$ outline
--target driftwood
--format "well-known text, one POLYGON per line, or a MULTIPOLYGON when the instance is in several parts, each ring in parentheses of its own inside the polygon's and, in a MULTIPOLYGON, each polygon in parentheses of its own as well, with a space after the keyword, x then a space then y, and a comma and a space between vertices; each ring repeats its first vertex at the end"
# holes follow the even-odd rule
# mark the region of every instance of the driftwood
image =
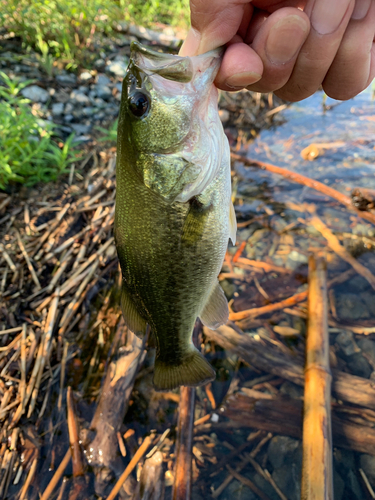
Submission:
POLYGON ((191 496, 192 476, 192 450, 193 436, 194 418, 195 396, 195 388, 189 387, 181 387, 180 396, 178 424, 177 426, 176 459, 175 466, 173 491, 172 496, 173 500, 190 500, 191 496))
MULTIPOLYGON (((123 470, 123 462, 118 449, 118 434, 128 407, 129 399, 131 394, 138 369, 142 361, 144 349, 142 341, 130 331, 126 330, 126 344, 118 357, 109 362, 106 375, 98 405, 91 423, 91 430, 96 432, 95 437, 88 447, 90 451, 90 463, 95 467, 110 469, 117 477, 123 470)), ((97 475, 95 488, 99 492, 103 492, 107 486, 106 481, 102 482, 101 476, 97 475)), ((117 327, 116 337, 120 336, 126 327, 122 316, 117 327)))
POLYGON ((165 487, 163 461, 163 455, 161 451, 156 451, 153 455, 146 459, 144 463, 139 481, 137 492, 134 500, 163 500, 165 487))
MULTIPOLYGON (((303 402, 286 396, 272 395, 251 389, 243 388, 240 392, 228 398, 225 405, 225 409, 222 415, 229 418, 230 422, 202 425, 203 430, 208 433, 210 429, 221 428, 229 429, 236 426, 257 429, 301 439, 302 435, 302 424, 303 402)), ((332 416, 333 445, 367 454, 375 455, 375 430, 370 422, 368 426, 356 424, 341 417, 339 413, 340 405, 338 409, 334 406, 332 416)))
MULTIPOLYGON (((286 350, 282 350, 274 343, 263 338, 260 342, 249 335, 242 334, 227 325, 219 327, 216 331, 204 327, 204 332, 208 339, 214 341, 222 347, 236 353, 243 360, 258 369, 267 373, 271 373, 290 381, 303 387, 304 383, 303 365, 304 361, 302 357, 286 350)), ((332 370, 333 378, 333 382, 332 389, 337 399, 354 404, 373 409, 375 409, 375 389, 370 380, 336 370, 332 370)))
POLYGON ((120 491, 125 482, 128 478, 140 460, 146 452, 154 437, 152 433, 151 435, 146 437, 140 446, 124 471, 121 475, 117 482, 108 496, 106 500, 114 500, 120 491))
POLYGON ((308 325, 306 343, 306 355, 303 426, 303 454, 301 496, 301 500, 333 500, 333 494, 331 409, 331 377, 329 361, 329 343, 327 301, 326 263, 324 259, 311 255, 309 261, 308 310, 308 325))
POLYGON ((78 423, 74 405, 73 395, 71 387, 68 387, 67 392, 67 405, 68 421, 69 439, 72 455, 73 477, 73 486, 69 493, 69 500, 85 500, 88 495, 86 481, 84 475, 84 466, 83 457, 79 441, 79 434, 78 423))

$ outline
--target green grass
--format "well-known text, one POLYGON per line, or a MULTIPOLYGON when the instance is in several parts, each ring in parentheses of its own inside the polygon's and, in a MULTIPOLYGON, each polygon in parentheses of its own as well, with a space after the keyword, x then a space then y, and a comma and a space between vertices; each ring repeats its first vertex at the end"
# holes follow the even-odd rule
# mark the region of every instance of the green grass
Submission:
POLYGON ((44 121, 33 114, 28 100, 20 96, 20 91, 32 81, 27 81, 20 83, 19 80, 11 79, 5 74, 0 72, 0 77, 5 85, 0 87, 0 189, 5 189, 7 185, 14 182, 32 185, 38 182, 56 180, 58 176, 69 171, 70 164, 78 159, 78 154, 72 143, 74 136, 70 136, 64 145, 60 148, 53 140, 54 124, 44 121))
POLYGON ((189 4, 189 0, 152 0, 148 1, 140 0, 131 1, 127 0, 119 0, 120 5, 125 15, 126 19, 137 24, 151 27, 156 23, 160 23, 186 28, 189 26, 190 15, 189 4))
POLYGON ((31 46, 39 52, 41 64, 49 75, 52 75, 55 62, 60 60, 67 69, 75 70, 79 66, 90 66, 91 62, 95 57, 95 38, 99 36, 115 35, 113 28, 115 21, 124 20, 140 25, 151 27, 158 23, 162 23, 186 28, 189 23, 189 0, 153 0, 149 1, 139 0, 132 1, 126 0, 3 0, 0 11, 0 26, 20 37, 26 46, 31 46))
POLYGON ((5 0, 0 10, 0 25, 13 32, 23 40, 25 44, 39 49, 44 57, 48 54, 57 59, 61 59, 65 63, 66 67, 74 69, 85 60, 96 32, 107 34, 112 31, 112 21, 119 16, 119 6, 112 0, 5 0))

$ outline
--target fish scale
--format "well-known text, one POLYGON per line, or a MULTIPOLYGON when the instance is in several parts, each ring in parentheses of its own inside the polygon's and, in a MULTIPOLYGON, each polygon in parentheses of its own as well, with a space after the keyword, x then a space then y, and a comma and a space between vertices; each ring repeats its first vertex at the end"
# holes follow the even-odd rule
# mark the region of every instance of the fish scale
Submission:
POLYGON ((214 370, 194 346, 191 339, 196 317, 200 317, 202 322, 214 328, 227 321, 228 305, 217 279, 234 225, 231 200, 229 148, 217 111, 217 92, 212 84, 220 62, 220 51, 215 51, 192 59, 156 53, 133 42, 131 61, 127 75, 124 80, 118 130, 118 151, 116 171, 116 198, 115 239, 123 277, 122 306, 126 325, 138 335, 144 334, 147 322, 156 338, 157 350, 155 363, 154 384, 157 389, 168 390, 181 385, 202 385, 215 377, 214 370), (206 162, 207 152, 211 147, 214 160, 206 162), (147 130, 151 136, 152 149, 147 139, 147 130), (207 118, 207 126, 202 120, 202 116, 207 118), (187 82, 187 71, 192 74, 187 82), (176 175, 176 166, 182 170, 176 175), (170 113, 171 99, 174 103, 170 113))

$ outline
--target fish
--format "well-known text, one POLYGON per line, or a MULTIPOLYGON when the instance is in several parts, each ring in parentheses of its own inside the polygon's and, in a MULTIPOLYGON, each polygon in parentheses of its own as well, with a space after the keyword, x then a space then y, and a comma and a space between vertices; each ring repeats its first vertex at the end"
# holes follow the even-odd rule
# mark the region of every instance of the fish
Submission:
POLYGON ((235 245, 236 233, 236 219, 231 197, 230 148, 218 114, 218 92, 213 83, 221 61, 223 49, 218 49, 193 57, 185 57, 157 52, 137 42, 132 42, 130 61, 123 83, 118 125, 116 176, 116 200, 114 236, 122 274, 121 305, 125 322, 129 329, 142 338, 148 325, 155 338, 156 350, 153 384, 157 390, 169 390, 182 386, 199 386, 215 379, 215 370, 194 345, 192 341, 192 334, 197 317, 209 328, 215 329, 228 321, 228 302, 217 280, 230 239, 235 245))

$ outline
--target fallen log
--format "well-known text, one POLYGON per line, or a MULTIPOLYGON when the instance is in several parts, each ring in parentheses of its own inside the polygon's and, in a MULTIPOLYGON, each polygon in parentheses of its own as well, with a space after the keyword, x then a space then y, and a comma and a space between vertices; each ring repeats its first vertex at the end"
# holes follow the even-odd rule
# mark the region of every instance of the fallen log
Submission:
MULTIPOLYGON (((302 356, 288 352, 284 346, 283 350, 274 342, 263 339, 260 341, 247 334, 241 333, 228 325, 224 325, 215 330, 211 330, 204 326, 204 333, 208 339, 215 342, 222 347, 235 353, 242 359, 249 364, 262 371, 276 375, 292 382, 300 386, 304 386, 304 375, 303 371, 304 361, 302 356)), ((340 400, 368 408, 375 409, 375 389, 370 380, 336 370, 332 370, 333 379, 332 386, 332 390, 336 398, 340 400)))
MULTIPOLYGON (((250 389, 242 388, 241 392, 229 397, 225 404, 225 410, 219 414, 231 419, 226 428, 235 426, 262 430, 274 433, 302 439, 302 420, 303 404, 302 400, 293 399, 287 396, 271 395, 250 389)), ((369 426, 359 425, 344 419, 336 414, 335 406, 332 408, 332 420, 333 445, 367 454, 375 455, 375 429, 369 426)), ((215 425, 211 424, 214 430, 215 425)))

